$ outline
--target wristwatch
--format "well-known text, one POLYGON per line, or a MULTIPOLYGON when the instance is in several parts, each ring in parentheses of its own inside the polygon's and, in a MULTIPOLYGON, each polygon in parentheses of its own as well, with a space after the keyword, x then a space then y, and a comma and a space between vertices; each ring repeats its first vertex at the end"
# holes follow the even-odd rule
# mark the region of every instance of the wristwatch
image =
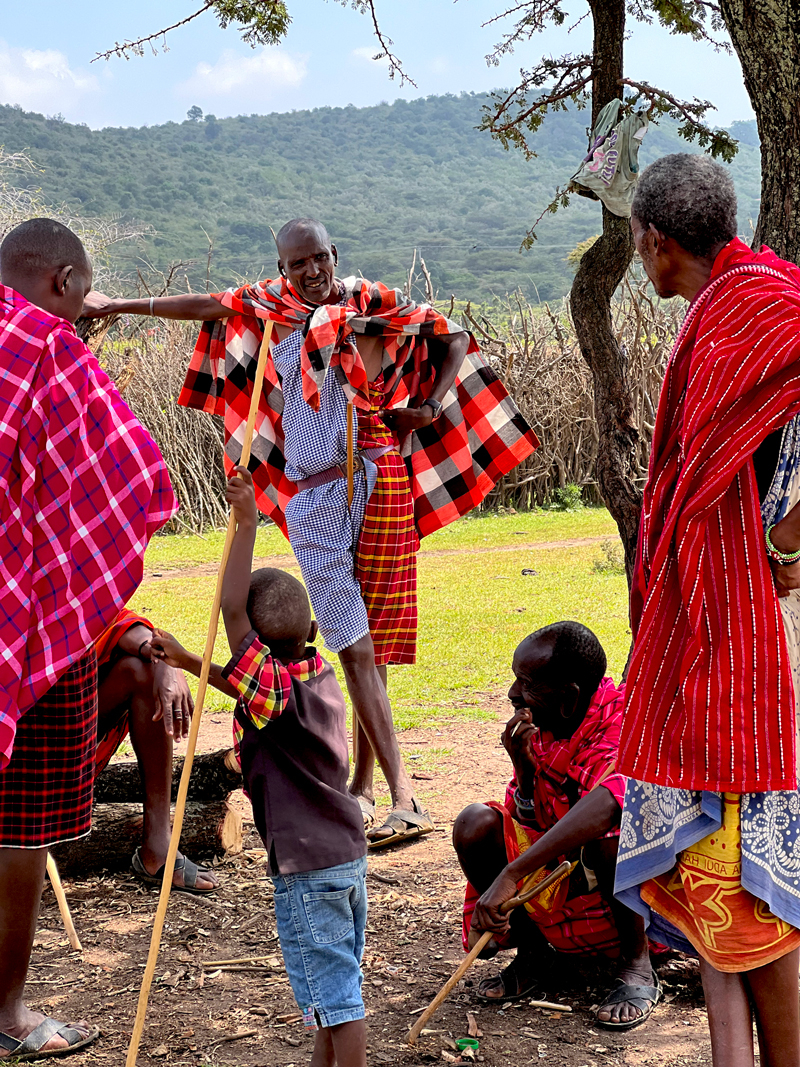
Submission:
POLYGON ((434 421, 441 415, 443 408, 443 404, 432 398, 430 398, 425 401, 423 406, 429 406, 433 413, 432 418, 434 421))

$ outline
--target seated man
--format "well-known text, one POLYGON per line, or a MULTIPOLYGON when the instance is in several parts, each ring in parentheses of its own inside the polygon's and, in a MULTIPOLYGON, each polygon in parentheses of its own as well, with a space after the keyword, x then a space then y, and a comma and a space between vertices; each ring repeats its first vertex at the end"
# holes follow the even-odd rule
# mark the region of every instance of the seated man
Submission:
MULTIPOLYGON (((173 741, 187 738, 193 707, 192 697, 182 672, 151 658, 150 641, 154 629, 146 619, 127 609, 123 609, 95 642, 98 667, 98 723, 95 780, 105 768, 128 733, 140 768, 144 814, 142 844, 135 852, 132 861, 133 872, 144 882, 159 885, 171 835, 171 792, 173 772, 173 741)), ((172 886, 198 893, 214 892, 219 884, 218 876, 179 853, 176 860, 172 886)))
POLYGON ((614 772, 625 696, 605 674, 607 658, 595 634, 577 622, 559 622, 534 632, 517 647, 512 663, 515 681, 508 694, 515 711, 504 731, 503 742, 515 769, 504 803, 472 804, 457 816, 452 839, 462 868, 469 881, 465 900, 463 933, 465 950, 487 929, 495 935, 487 948, 491 953, 516 945, 516 958, 496 978, 485 980, 477 990, 485 1001, 516 1000, 526 994, 543 971, 542 956, 551 947, 561 953, 602 954, 618 958, 617 985, 597 1011, 598 1024, 611 1029, 628 1029, 645 1021, 661 996, 658 980, 651 966, 643 921, 613 899, 614 876, 625 779, 614 772), (573 862, 573 871, 542 896, 507 915, 500 914, 500 905, 541 878, 565 858, 573 862))

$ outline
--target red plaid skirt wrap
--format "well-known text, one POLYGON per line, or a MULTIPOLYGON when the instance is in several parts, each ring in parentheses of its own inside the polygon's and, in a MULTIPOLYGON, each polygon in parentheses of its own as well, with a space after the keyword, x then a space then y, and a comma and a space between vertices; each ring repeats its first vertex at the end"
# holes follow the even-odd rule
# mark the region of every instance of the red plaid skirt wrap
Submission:
MULTIPOLYGON (((355 558, 355 575, 360 584, 378 665, 414 664, 416 658, 417 607, 416 586, 416 555, 420 544, 414 522, 414 508, 406 467, 398 452, 393 450, 377 460, 378 478, 366 506, 355 558)), ((369 412, 358 410, 358 449, 364 449, 394 445, 394 437, 377 414, 383 403, 383 391, 380 382, 369 383, 371 404, 369 412)))
POLYGON ((0 847, 36 849, 79 838, 89 833, 91 825, 97 722, 97 663, 93 646, 77 663, 70 667, 20 720, 10 761, 0 773, 0 847))
MULTIPOLYGON (((585 890, 570 896, 569 879, 566 890, 556 895, 554 906, 548 910, 536 906, 535 901, 526 906, 528 917, 557 952, 568 954, 600 954, 615 956, 619 953, 619 938, 612 914, 598 889, 585 890)), ((544 833, 522 825, 514 819, 508 807, 494 801, 486 804, 502 814, 504 838, 508 863, 512 862, 544 833)), ((466 887, 462 925, 462 942, 468 952, 468 936, 474 911, 481 894, 469 882, 466 887)), ((579 864, 575 872, 582 870, 579 864)), ((576 860, 580 857, 565 857, 576 860)))

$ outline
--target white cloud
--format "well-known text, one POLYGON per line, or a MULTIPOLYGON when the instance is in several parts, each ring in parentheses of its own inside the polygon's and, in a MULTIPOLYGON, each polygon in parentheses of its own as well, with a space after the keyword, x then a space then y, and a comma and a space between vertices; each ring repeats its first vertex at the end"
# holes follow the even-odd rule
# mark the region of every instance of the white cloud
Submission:
POLYGON ((271 96, 283 89, 295 87, 302 83, 306 76, 307 55, 294 55, 278 47, 266 47, 252 55, 243 55, 232 50, 225 50, 215 64, 199 63, 191 77, 177 86, 177 94, 187 100, 208 105, 234 94, 240 98, 240 110, 248 111, 244 97, 255 96, 252 110, 259 110, 265 95, 271 96))
POLYGON ((95 76, 79 69, 71 70, 66 55, 54 49, 40 50, 12 48, 0 40, 0 102, 8 104, 18 104, 27 110, 39 111, 46 114, 67 113, 88 94, 97 92, 99 85, 95 76))

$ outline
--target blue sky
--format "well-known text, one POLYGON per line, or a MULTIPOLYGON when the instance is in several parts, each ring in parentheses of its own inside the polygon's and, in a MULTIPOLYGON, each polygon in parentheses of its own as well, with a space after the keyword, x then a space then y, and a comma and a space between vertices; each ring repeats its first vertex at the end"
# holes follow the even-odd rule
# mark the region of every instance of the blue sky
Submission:
MULTIPOLYGON (((388 78, 385 63, 372 61, 376 48, 368 19, 332 0, 287 0, 294 23, 280 47, 250 50, 232 27, 223 32, 209 12, 167 37, 168 52, 134 59, 91 62, 95 54, 120 40, 142 36, 187 16, 201 4, 196 0, 138 0, 137 4, 76 3, 36 0, 34 18, 26 4, 6 4, 0 28, 0 101, 97 127, 151 125, 184 118, 188 108, 195 104, 219 117, 351 104, 363 106, 398 98, 463 91, 482 91, 514 83, 520 66, 533 64, 540 55, 586 50, 590 43, 588 17, 570 35, 565 28, 546 31, 496 67, 488 67, 484 57, 500 34, 501 27, 481 25, 502 10, 501 0, 376 0, 382 26, 417 86, 402 89, 388 78)), ((654 83, 680 97, 709 99, 718 106, 712 121, 719 125, 753 117, 736 57, 716 54, 707 46, 684 41, 658 29, 633 25, 627 48, 627 76, 654 83)), ((583 0, 567 1, 570 24, 587 9, 583 0)))

